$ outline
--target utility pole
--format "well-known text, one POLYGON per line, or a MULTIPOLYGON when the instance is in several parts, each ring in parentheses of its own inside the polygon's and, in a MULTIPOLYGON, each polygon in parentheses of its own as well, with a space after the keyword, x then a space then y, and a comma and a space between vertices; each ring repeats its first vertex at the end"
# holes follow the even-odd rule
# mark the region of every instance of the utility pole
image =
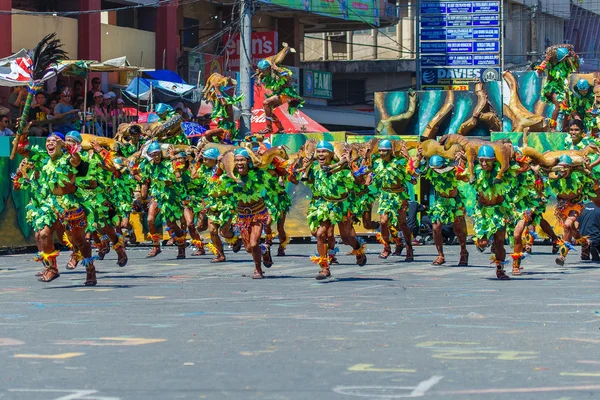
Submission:
POLYGON ((240 11, 241 17, 240 40, 240 91, 244 96, 241 103, 242 107, 242 115, 240 121, 240 131, 241 135, 246 136, 251 134, 252 101, 253 97, 253 86, 251 77, 252 73, 252 47, 251 43, 252 29, 251 25, 252 11, 252 0, 240 0, 241 4, 240 11))
POLYGON ((413 10, 414 13, 415 27, 413 31, 415 47, 414 52, 415 50, 416 76, 416 90, 421 90, 421 74, 422 76, 421 67, 421 60, 420 62, 421 54, 420 50, 421 45, 420 41, 421 27, 420 29, 421 13, 421 0, 416 0, 415 5, 415 10, 413 10))

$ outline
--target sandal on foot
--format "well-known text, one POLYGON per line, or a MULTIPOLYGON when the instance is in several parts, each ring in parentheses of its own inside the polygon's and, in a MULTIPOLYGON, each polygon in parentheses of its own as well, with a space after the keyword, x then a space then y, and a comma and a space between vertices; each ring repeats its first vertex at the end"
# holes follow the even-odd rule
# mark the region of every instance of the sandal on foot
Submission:
POLYGON ((264 274, 262 273, 263 272, 255 271, 252 279, 264 279, 264 274))
POLYGON ((193 256, 202 256, 206 254, 205 250, 203 249, 198 249, 191 254, 193 256))
POLYGON ((238 240, 233 244, 231 248, 233 253, 237 253, 241 250, 242 244, 242 242, 240 238, 238 238, 238 240))
POLYGON ((461 252, 459 261, 458 266, 468 266, 468 262, 469 254, 468 252, 461 252))
POLYGON ((147 254, 146 258, 153 258, 155 257, 162 252, 161 248, 159 247, 153 247, 151 251, 147 254))
POLYGON ((264 245, 265 247, 264 253, 262 256, 262 260, 265 267, 266 268, 271 268, 272 264, 273 266, 273 260, 270 251, 270 246, 268 245, 264 245))
POLYGON ((330 270, 328 269, 324 270, 321 270, 317 276, 314 278, 317 280, 323 280, 328 278, 331 277, 330 270))
POLYGON ((90 267, 86 268, 86 281, 84 282, 84 286, 96 286, 97 284, 96 271, 94 265, 90 267))
POLYGON ((497 270, 496 273, 497 279, 502 280, 510 280, 510 277, 507 275, 506 274, 504 270, 497 270))
POLYGON ((404 249, 404 246, 396 246, 394 252, 391 254, 394 256, 401 256, 402 253, 404 249))
POLYGON ((215 257, 209 262, 214 263, 221 263, 226 261, 226 259, 224 255, 219 255, 215 257))
POLYGON ((56 279, 60 276, 59 272, 57 268, 46 268, 42 275, 38 280, 41 282, 48 283, 56 279))
POLYGON ((367 258, 366 254, 361 254, 363 255, 358 255, 356 258, 356 264, 360 267, 365 266, 367 262, 367 258))
POLYGON ((441 265, 445 264, 445 260, 444 256, 438 256, 432 263, 432 265, 441 265))
POLYGON ((389 247, 384 247, 384 248, 381 252, 378 257, 382 259, 386 259, 390 256, 391 252, 391 248, 389 247))
POLYGON ((555 263, 560 266, 564 266, 565 262, 565 258, 561 256, 560 256, 555 259, 555 263))
POLYGON ((283 256, 287 255, 285 253, 285 249, 281 247, 278 247, 277 256, 280 257, 278 256, 283 256))
POLYGON ((513 267, 512 270, 512 275, 514 276, 518 276, 522 275, 522 272, 520 267, 513 267))

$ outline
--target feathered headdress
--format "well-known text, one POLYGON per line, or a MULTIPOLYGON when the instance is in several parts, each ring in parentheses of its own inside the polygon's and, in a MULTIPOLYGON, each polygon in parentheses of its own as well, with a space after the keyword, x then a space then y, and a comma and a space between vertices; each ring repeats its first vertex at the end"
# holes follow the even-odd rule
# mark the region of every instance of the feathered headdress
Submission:
POLYGON ((56 33, 52 33, 44 37, 32 51, 29 51, 30 62, 27 66, 27 72, 30 78, 28 85, 28 94, 19 123, 18 129, 14 139, 10 159, 14 159, 18 145, 25 146, 27 141, 24 134, 24 130, 27 124, 27 117, 30 111, 32 100, 37 90, 41 89, 41 84, 48 73, 55 73, 57 70, 58 62, 67 58, 67 54, 62 48, 63 46, 59 39, 56 39, 56 33))

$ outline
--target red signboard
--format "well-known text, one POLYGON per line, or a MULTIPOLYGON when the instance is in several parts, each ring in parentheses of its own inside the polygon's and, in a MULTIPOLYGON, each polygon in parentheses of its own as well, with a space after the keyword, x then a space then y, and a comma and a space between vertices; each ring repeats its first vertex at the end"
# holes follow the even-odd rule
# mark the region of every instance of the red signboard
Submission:
POLYGON ((203 54, 204 60, 204 80, 206 81, 211 74, 217 72, 215 73, 223 74, 224 69, 223 68, 223 57, 209 54, 203 54))
MULTIPOLYGON (((278 34, 274 31, 267 32, 252 32, 252 63, 254 66, 262 59, 274 55, 278 52, 278 34)), ((240 45, 240 34, 233 35, 235 36, 225 35, 223 37, 223 43, 226 47, 226 58, 228 59, 228 63, 227 67, 233 71, 239 71, 240 59, 240 54, 245 50, 240 45)))

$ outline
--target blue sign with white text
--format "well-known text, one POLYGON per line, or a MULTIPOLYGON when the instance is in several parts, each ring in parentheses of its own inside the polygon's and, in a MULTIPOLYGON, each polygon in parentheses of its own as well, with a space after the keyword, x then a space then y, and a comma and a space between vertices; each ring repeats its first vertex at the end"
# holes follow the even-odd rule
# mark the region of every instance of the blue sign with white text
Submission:
POLYGON ((421 0, 421 21, 419 27, 420 50, 423 55, 420 60, 422 68, 420 80, 423 85, 465 86, 465 82, 479 80, 493 80, 499 77, 498 69, 501 65, 500 53, 502 34, 500 22, 501 0, 472 0, 468 1, 450 0, 421 0))

